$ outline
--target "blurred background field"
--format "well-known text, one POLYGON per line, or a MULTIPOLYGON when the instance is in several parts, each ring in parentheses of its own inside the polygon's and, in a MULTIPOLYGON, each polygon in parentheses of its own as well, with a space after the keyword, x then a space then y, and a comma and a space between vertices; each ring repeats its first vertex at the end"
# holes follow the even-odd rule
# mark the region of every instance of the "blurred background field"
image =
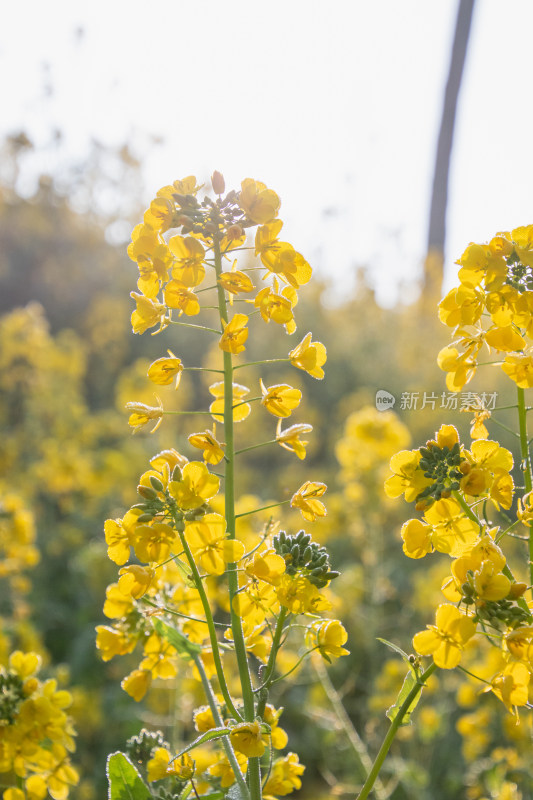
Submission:
MULTIPOLYGON (((284 497, 306 477, 328 483, 328 518, 307 526, 315 538, 331 547, 333 565, 343 570, 333 598, 335 614, 347 624, 351 654, 325 673, 317 666, 299 670, 276 699, 293 748, 307 766, 302 798, 351 797, 361 782, 363 764, 375 754, 388 724, 384 712, 395 699, 406 670, 400 659, 376 638, 389 639, 410 653, 412 635, 428 622, 447 569, 409 561, 402 553, 399 529, 409 512, 402 502, 388 500, 381 489, 391 454, 429 439, 442 422, 454 423, 467 443, 471 416, 445 406, 449 394, 435 357, 450 336, 435 314, 439 290, 452 281, 453 261, 470 240, 488 238, 500 228, 529 222, 530 206, 517 201, 533 169, 519 138, 529 127, 508 97, 475 95, 484 111, 483 137, 512 127, 519 144, 507 138, 507 179, 485 143, 486 160, 478 166, 493 188, 488 194, 472 169, 468 192, 455 161, 449 206, 450 230, 433 285, 424 264, 435 144, 457 12, 457 4, 410 2, 398 23, 407 49, 417 19, 422 27, 417 58, 401 61, 407 83, 428 63, 426 83, 411 100, 425 127, 421 131, 392 101, 396 77, 392 51, 386 52, 373 12, 364 4, 333 3, 326 33, 343 37, 343 14, 355 25, 353 38, 342 39, 343 62, 310 95, 305 74, 293 70, 318 52, 319 5, 297 3, 299 29, 292 42, 285 32, 282 4, 274 4, 263 26, 272 39, 262 44, 273 75, 253 61, 254 86, 244 81, 258 12, 238 7, 233 29, 214 2, 205 4, 213 19, 203 23, 182 3, 162 5, 159 32, 168 11, 178 44, 172 72, 165 62, 172 43, 163 38, 163 55, 149 35, 143 43, 138 24, 146 5, 133 3, 121 29, 114 10, 105 36, 117 35, 116 52, 110 40, 100 57, 97 53, 103 9, 65 14, 46 48, 30 54, 18 79, 25 92, 7 108, 0 150, 0 663, 16 647, 40 651, 50 673, 73 688, 80 782, 73 797, 90 800, 105 793, 104 758, 144 726, 164 729, 187 724, 194 698, 182 687, 157 686, 141 706, 120 690, 124 664, 101 662, 95 648, 95 625, 105 622, 102 609, 106 586, 116 578, 103 538, 103 520, 120 516, 135 501, 137 480, 149 458, 165 447, 181 448, 191 427, 166 421, 154 435, 130 436, 124 404, 129 400, 154 401, 145 370, 168 346, 194 363, 209 363, 210 353, 194 333, 133 336, 129 319, 137 270, 125 253, 129 232, 160 185, 195 171, 200 183, 216 168, 243 178, 249 174, 281 193, 286 229, 317 271, 296 309, 298 335, 309 331, 329 349, 326 380, 298 377, 307 392, 298 417, 315 426, 304 465, 279 450, 248 456, 239 494, 284 497), (231 100, 219 134, 208 107, 213 90, 207 71, 200 86, 191 70, 191 40, 199 42, 193 59, 227 66, 222 89, 231 100), (327 156, 309 153, 292 171, 285 167, 293 158, 278 130, 286 126, 288 141, 306 138, 314 116, 328 118, 327 156), (393 88, 364 120, 361 63, 350 56, 367 38, 378 50, 365 74, 377 92, 391 79, 393 88), (413 148, 422 139, 427 157, 408 175, 402 150, 404 138, 413 148), (157 116, 149 88, 164 83, 168 123, 157 116), (289 89, 281 89, 277 63, 292 43, 289 89), (390 126, 399 125, 397 142, 387 139, 379 110, 391 100, 390 126), (376 391, 385 390, 396 398, 394 413, 376 410, 376 391), (85 76, 77 91, 64 88, 69 64, 85 76), (133 58, 152 77, 133 92, 133 58), (473 226, 451 253, 450 235, 457 241, 460 213, 473 226), (299 89, 312 111, 297 125, 299 89), (89 101, 81 131, 73 125, 86 96, 89 101), (380 187, 357 219, 367 186, 380 187), (191 129, 201 131, 198 153, 190 150, 191 129), (254 135, 263 127, 258 160, 255 164, 254 135), (359 122, 364 126, 358 141, 346 135, 359 122), (115 126, 98 128, 108 109, 115 126), (351 725, 337 711, 342 697, 351 725), (343 156, 337 165, 330 151, 336 146, 343 156), (89 63, 100 82, 90 83, 89 63), (278 91, 283 101, 272 119, 278 91), (352 117, 340 114, 347 103, 352 117)), ((533 798, 530 765, 531 729, 526 713, 518 726, 492 695, 478 696, 478 686, 441 671, 418 708, 414 725, 403 729, 384 771, 382 799, 533 798)), ((491 39, 496 4, 486 0, 475 9, 465 80, 469 93, 476 76, 507 47, 506 34, 513 28, 515 64, 505 86, 510 93, 527 84, 520 38, 533 11, 526 3, 509 2, 499 41, 491 39)), ((192 408, 208 387, 186 376, 178 392, 162 387, 165 408, 192 408)), ((465 127, 470 106, 459 106, 458 159, 480 139, 465 127)), ((390 48, 396 47, 394 4, 388 3, 383 35, 390 48)), ((504 387, 483 384, 483 374, 467 390, 498 393, 498 404, 506 404, 504 387)), ((271 330, 264 352, 286 348, 285 332, 271 330)), ((281 525, 294 533, 302 526, 297 513, 283 515, 281 525)), ((14 56, 5 37, 0 52, 4 65, 14 56)), ((245 421, 239 431, 243 445, 254 438, 245 421)))

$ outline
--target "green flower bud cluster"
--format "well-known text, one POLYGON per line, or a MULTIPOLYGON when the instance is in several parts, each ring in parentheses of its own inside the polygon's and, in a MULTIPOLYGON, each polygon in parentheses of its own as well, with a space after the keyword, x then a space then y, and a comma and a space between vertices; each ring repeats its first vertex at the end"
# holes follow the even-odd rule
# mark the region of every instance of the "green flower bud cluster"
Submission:
POLYGON ((311 541, 311 535, 302 530, 296 535, 287 535, 283 530, 273 538, 273 545, 277 554, 282 556, 286 563, 286 574, 293 576, 297 574, 303 575, 314 585, 319 589, 324 587, 332 579, 338 577, 340 573, 330 569, 329 556, 325 548, 311 541))
POLYGON ((170 750, 169 744, 165 740, 162 731, 149 731, 143 728, 137 736, 133 736, 126 741, 125 751, 128 756, 136 763, 145 765, 151 759, 156 748, 163 747, 170 750))
POLYGON ((506 598, 495 601, 479 600, 473 582, 473 573, 468 570, 467 577, 467 581, 461 585, 461 592, 463 596, 462 602, 466 605, 476 605, 476 614, 474 618, 477 621, 485 621, 499 629, 501 624, 504 623, 505 627, 515 628, 525 624, 531 624, 531 614, 525 609, 516 604, 512 599, 506 598))
POLYGON ((441 448, 433 441, 429 441, 426 447, 420 447, 421 457, 419 466, 424 472, 425 477, 435 481, 416 496, 417 501, 432 497, 436 500, 450 496, 451 492, 458 490, 463 473, 458 468, 463 460, 461 456, 459 443, 457 441, 450 449, 447 445, 441 448))
POLYGON ((174 216, 174 227, 183 227, 183 233, 194 233, 208 236, 222 229, 226 229, 237 224, 244 227, 246 223, 246 216, 238 204, 238 197, 235 191, 230 191, 225 198, 219 197, 215 202, 207 196, 200 203, 195 196, 190 194, 184 195, 174 192, 172 196, 181 209, 174 216))
POLYGON ((523 264, 514 249, 506 261, 508 268, 506 283, 510 285, 518 291, 522 293, 526 291, 533 291, 533 274, 531 268, 523 264))
POLYGON ((483 601, 483 605, 479 605, 476 609, 476 615, 477 619, 486 621, 495 627, 499 628, 502 622, 505 626, 513 629, 525 624, 531 624, 531 615, 524 609, 517 605, 512 600, 504 599, 497 601, 483 601))
POLYGON ((18 675, 2 670, 0 672, 0 728, 9 725, 13 724, 18 713, 21 704, 25 698, 23 687, 23 681, 18 675))
POLYGON ((160 494, 165 492, 162 482, 156 476, 150 476, 150 480, 151 486, 139 485, 136 491, 144 501, 133 506, 133 508, 139 508, 142 512, 137 519, 137 522, 142 523, 150 521, 164 510, 166 506, 166 500, 160 499, 160 494))

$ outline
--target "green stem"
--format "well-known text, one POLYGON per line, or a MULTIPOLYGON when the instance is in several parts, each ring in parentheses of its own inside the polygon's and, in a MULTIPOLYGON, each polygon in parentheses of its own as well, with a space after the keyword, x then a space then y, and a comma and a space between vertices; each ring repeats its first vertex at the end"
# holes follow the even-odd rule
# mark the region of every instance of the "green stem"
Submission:
MULTIPOLYGON (((171 609, 165 606, 158 605, 150 600, 144 595, 141 599, 144 603, 158 610, 162 613, 166 613, 177 617, 189 620, 195 622, 203 624, 208 624, 206 620, 184 614, 171 609)), ((214 622, 214 626, 227 627, 222 623, 214 622)))
POLYGON ((272 645, 263 680, 260 697, 257 707, 257 715, 261 718, 264 714, 265 708, 268 697, 268 689, 270 685, 270 681, 275 668, 276 657, 279 649, 284 628, 284 624, 288 614, 288 608, 282 607, 279 614, 273 638, 272 645))
POLYGON ((434 662, 418 679, 416 684, 410 691, 391 724, 378 753, 368 777, 363 786, 361 791, 357 796, 357 800, 366 800, 372 789, 398 730, 402 723, 404 718, 429 677, 436 669, 434 662))
POLYGON ((273 359, 268 359, 259 361, 249 362, 237 365, 234 368, 235 371, 242 368, 250 366, 260 365, 272 363, 288 362, 291 360, 288 358, 277 358, 273 359))
POLYGON ((199 411, 193 410, 195 411, 164 411, 162 416, 181 415, 207 415, 212 416, 211 412, 207 411, 197 410, 199 411))
MULTIPOLYGON (((365 780, 371 772, 372 766, 372 762, 367 749, 364 743, 347 713, 337 691, 330 680, 327 670, 322 659, 313 665, 323 688, 333 709, 335 715, 347 738, 350 743, 362 770, 365 780)), ((387 800, 389 795, 378 775, 375 782, 375 795, 378 800, 387 800)))
POLYGON ((235 451, 234 455, 239 455, 243 453, 269 445, 278 443, 276 439, 275 440, 271 440, 252 445, 235 451))
POLYGON ((479 519, 468 504, 462 495, 458 491, 454 491, 453 494, 454 497, 470 520, 481 527, 482 525, 479 519))
MULTIPOLYGON (((225 513, 228 539, 236 539, 235 492, 235 455, 233 409, 233 372, 232 353, 223 351, 224 379, 224 437, 226 442, 225 453, 225 513)), ((228 582, 232 632, 242 692, 244 711, 244 717, 247 722, 253 722, 255 718, 255 707, 252 683, 249 667, 241 619, 234 609, 234 600, 239 590, 237 566, 234 562, 228 565, 228 582)), ((222 257, 219 240, 214 238, 214 253, 219 311, 221 323, 228 323, 228 316, 226 298, 224 289, 219 280, 222 270, 222 257)), ((249 759, 247 776, 251 800, 261 800, 262 792, 259 759, 255 757, 249 759)))
POLYGON ((500 422, 496 419, 492 417, 492 422, 507 432, 518 438, 519 434, 514 430, 508 426, 500 422))
POLYGON ((203 367, 184 367, 184 371, 203 371, 208 372, 219 373, 223 374, 223 370, 207 368, 203 367))
POLYGON ((242 717, 237 710, 229 693, 224 674, 217 637, 215 624, 205 589, 193 556, 185 537, 183 530, 183 521, 174 518, 174 523, 193 576, 195 585, 200 597, 206 618, 213 655, 213 659, 216 672, 222 694, 229 711, 236 720, 242 721, 242 717))
MULTIPOLYGON (((196 667, 200 675, 201 680, 207 700, 217 727, 222 727, 224 723, 220 714, 215 696, 211 685, 208 678, 202 661, 198 654, 194 654, 193 659, 196 667)), ((239 785, 244 799, 249 800, 250 796, 246 783, 244 779, 232 746, 229 737, 223 737, 222 741, 227 757, 235 776, 236 781, 239 785)))
POLYGON ((220 336, 221 331, 201 325, 194 324, 171 320, 170 324, 183 326, 192 328, 199 329, 214 333, 220 336))
MULTIPOLYGON (((528 443, 527 421, 525 399, 525 393, 523 388, 517 387, 518 413, 521 456, 521 468, 524 474, 524 481, 526 494, 530 493, 533 486, 532 469, 528 443)), ((533 583, 533 522, 529 527, 529 557, 530 583, 533 583)))
POLYGON ((267 509, 278 507, 287 503, 291 501, 286 500, 282 501, 268 505, 254 509, 250 511, 240 513, 236 515, 236 519, 253 514, 257 513, 264 510, 269 510, 267 509))

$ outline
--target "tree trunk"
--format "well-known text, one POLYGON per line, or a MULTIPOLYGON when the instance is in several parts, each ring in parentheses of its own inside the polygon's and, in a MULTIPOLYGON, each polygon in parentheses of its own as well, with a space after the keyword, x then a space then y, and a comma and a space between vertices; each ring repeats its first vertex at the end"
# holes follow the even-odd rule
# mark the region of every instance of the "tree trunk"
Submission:
POLYGON ((422 297, 423 301, 430 300, 440 297, 442 289, 446 231, 446 216, 450 165, 456 114, 470 31, 475 0, 459 0, 455 31, 445 92, 437 147, 430 210, 426 260, 424 267, 424 277, 422 297))

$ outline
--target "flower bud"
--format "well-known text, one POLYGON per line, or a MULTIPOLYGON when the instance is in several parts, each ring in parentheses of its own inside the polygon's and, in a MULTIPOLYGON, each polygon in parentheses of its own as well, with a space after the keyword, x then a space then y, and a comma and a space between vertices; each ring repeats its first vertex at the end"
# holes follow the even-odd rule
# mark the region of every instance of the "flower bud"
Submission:
POLYGON ((150 482, 152 486, 156 492, 163 492, 164 490, 164 486, 162 482, 156 477, 154 476, 150 476, 150 482))
POLYGON ((137 487, 137 491, 140 496, 147 500, 153 500, 157 498, 157 492, 154 488, 146 486, 141 484, 137 487))
POLYGON ((180 482, 182 479, 182 473, 181 469, 179 465, 176 465, 172 471, 171 480, 174 481, 180 482))
POLYGON ((155 512, 145 512, 137 517, 137 522, 139 523, 143 523, 152 521, 155 515, 155 512))
POLYGON ((212 187, 214 192, 218 195, 224 194, 225 189, 225 183, 223 175, 218 171, 215 170, 211 178, 212 187))
POLYGON ((512 599, 516 599, 522 596, 525 592, 527 588, 527 584, 519 582, 516 582, 511 585, 509 592, 508 597, 512 599))

